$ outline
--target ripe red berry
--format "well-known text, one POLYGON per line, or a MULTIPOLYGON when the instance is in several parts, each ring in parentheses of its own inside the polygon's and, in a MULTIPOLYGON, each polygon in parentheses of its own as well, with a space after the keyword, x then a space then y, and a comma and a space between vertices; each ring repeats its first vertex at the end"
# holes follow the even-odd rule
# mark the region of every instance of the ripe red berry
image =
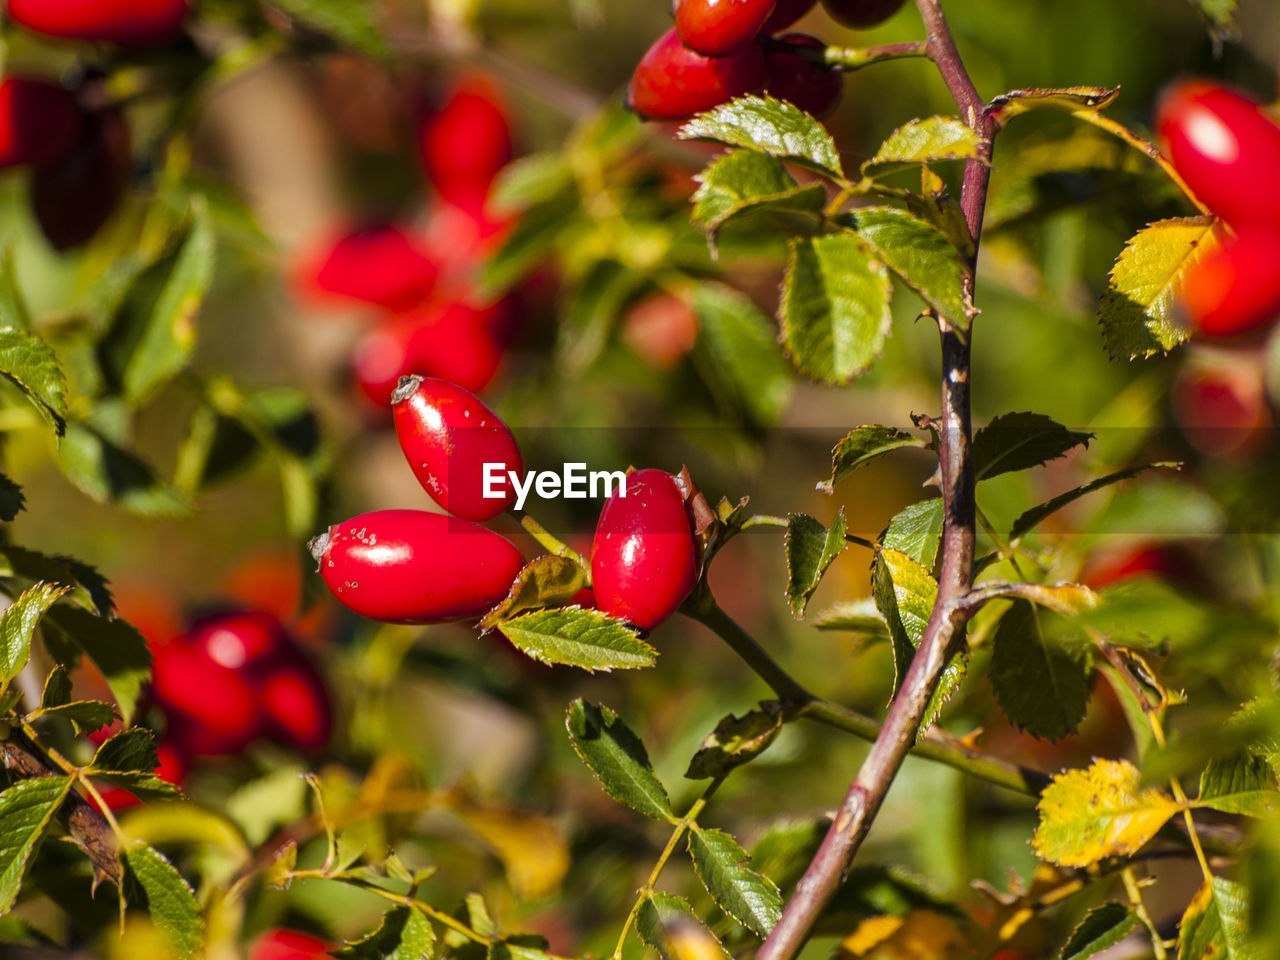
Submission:
POLYGON ((228 669, 249 673, 283 659, 291 657, 294 653, 293 645, 280 621, 270 613, 255 610, 251 611, 217 614, 203 618, 194 624, 188 634, 187 644, 201 651, 212 661, 228 669))
POLYGON ((182 21, 187 12, 187 0, 41 0, 8 0, 7 8, 11 20, 31 30, 64 39, 111 42, 123 45, 144 45, 164 42, 174 39, 180 34, 182 21))
POLYGON ((682 121, 737 97, 760 90, 767 77, 762 45, 753 43, 729 56, 708 58, 686 48, 673 28, 658 39, 649 49, 636 67, 628 89, 628 103, 641 117, 650 120, 682 121))
POLYGON ((1251 229, 1229 239, 1188 268, 1183 280, 1182 299, 1190 321, 1199 332, 1209 337, 1229 337, 1251 332, 1272 322, 1280 315, 1280 221, 1269 230, 1251 229))
POLYGON ((130 136, 126 120, 119 110, 111 109, 85 114, 79 141, 69 153, 34 168, 29 187, 32 207, 44 235, 55 249, 64 250, 87 243, 109 219, 120 201, 131 172, 130 136))
POLYGON ((328 693, 322 678, 310 664, 300 658, 276 667, 259 680, 256 687, 269 732, 285 743, 299 750, 310 751, 320 749, 328 742, 331 730, 331 717, 328 693))
POLYGON ((690 304, 682 298, 666 292, 658 292, 639 301, 628 310, 622 321, 621 338, 628 348, 653 368, 662 371, 672 370, 694 346, 698 332, 698 318, 690 304))
POLYGON ((775 0, 674 0, 675 28, 683 45, 692 51, 707 57, 720 57, 738 52, 756 39, 775 9, 775 0))
POLYGON ((250 949, 249 960, 328 960, 328 951, 336 949, 335 945, 312 935, 296 931, 281 929, 275 929, 263 933, 250 949))
POLYGON ((319 251, 303 257, 296 273, 295 286, 304 296, 319 300, 345 299, 368 303, 394 311, 410 309, 420 303, 435 284, 439 268, 404 230, 394 225, 384 224, 342 234, 336 241, 326 240, 319 251))
POLYGON ((1163 95, 1157 112, 1157 125, 1164 152, 1190 188, 1208 208, 1238 229, 1252 225, 1280 230, 1280 187, 1276 181, 1276 172, 1280 167, 1280 126, 1259 109, 1257 102, 1232 90, 1207 81, 1193 80, 1178 84, 1163 95))
POLYGON ((1143 544, 1110 552, 1088 564, 1081 576, 1081 582, 1096 590, 1146 577, 1163 579, 1186 580, 1194 578, 1195 573, 1185 559, 1169 547, 1153 544, 1143 544))
POLYGON ((319 572, 337 599, 351 611, 376 620, 404 623, 427 623, 478 618, 504 597, 524 562, 518 549, 503 537, 476 524, 438 514, 409 510, 386 510, 367 513, 335 525, 308 545, 320 566, 319 572))
POLYGON ((155 652, 152 694, 168 718, 170 738, 186 753, 192 755, 220 755, 238 753, 261 733, 261 719, 253 692, 246 678, 239 672, 214 661, 205 650, 181 642, 158 648, 155 652))
POLYGON ((364 334, 354 348, 352 359, 352 371, 355 382, 360 391, 376 407, 385 412, 390 406, 392 394, 399 379, 412 371, 414 366, 411 350, 419 325, 410 318, 397 317, 390 319, 364 334))
POLYGON ((494 177, 511 160, 513 152, 511 132, 504 109, 492 84, 483 77, 473 76, 462 81, 451 93, 438 111, 425 117, 420 127, 419 142, 422 160, 428 176, 439 195, 452 204, 474 214, 482 210, 494 177))
POLYGON ((831 17, 841 24, 856 29, 866 29, 877 25, 887 20, 895 14, 903 4, 905 0, 822 0, 824 6, 831 17))
POLYGON ((595 533, 591 563, 594 595, 601 611, 628 621, 644 630, 652 630, 674 612, 696 584, 697 572, 696 552, 692 526, 677 479, 660 470, 648 469, 635 472, 627 480, 624 497, 620 491, 610 498, 602 510, 595 533))
POLYGON ((814 116, 820 118, 830 113, 840 101, 843 90, 843 74, 820 62, 803 57, 797 52, 797 48, 823 49, 826 45, 815 37, 796 33, 777 38, 779 42, 769 44, 765 50, 769 77, 764 91, 777 99, 785 100, 814 116))
POLYGON ((475 307, 461 300, 430 303, 403 318, 416 326, 408 348, 409 369, 403 373, 419 373, 450 381, 467 390, 478 393, 486 388, 494 379, 502 360, 503 346, 500 334, 510 305, 505 301, 486 307, 475 307))
POLYGON ((41 164, 67 154, 78 141, 82 123, 82 112, 73 95, 54 83, 30 77, 9 76, 0 80, 0 168, 23 164, 41 164))
POLYGON ((766 22, 762 32, 767 35, 771 35, 789 27, 810 11, 816 4, 818 0, 777 0, 773 13, 766 22))
POLYGON ((1179 429, 1192 446, 1208 457, 1238 457, 1254 453, 1267 442, 1272 413, 1267 402, 1262 368, 1256 357, 1205 351, 1191 354, 1174 381, 1170 394, 1172 412, 1179 429))
POLYGON ((392 408, 397 436, 408 463, 425 490, 443 509, 464 520, 485 521, 508 509, 517 499, 507 471, 523 476, 523 463, 518 446, 507 425, 473 394, 450 382, 413 375, 403 378, 392 396, 392 408), (485 497, 485 464, 494 464, 499 480, 493 482, 494 490, 503 492, 498 497, 485 497))

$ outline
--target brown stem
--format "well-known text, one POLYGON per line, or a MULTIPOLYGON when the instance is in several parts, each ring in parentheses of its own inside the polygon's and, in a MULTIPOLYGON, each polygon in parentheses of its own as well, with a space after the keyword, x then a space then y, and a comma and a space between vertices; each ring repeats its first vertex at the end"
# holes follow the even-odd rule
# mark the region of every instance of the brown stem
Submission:
MULTIPOLYGON (((104 877, 119 885, 122 880, 122 869, 117 854, 116 840, 110 825, 98 810, 73 788, 63 803, 58 815, 59 819, 75 842, 89 857, 93 865, 95 887, 104 877)), ((0 743, 0 759, 11 779, 64 775, 43 758, 41 748, 16 730, 10 733, 9 739, 0 743)))
MULTIPOLYGON (((819 849, 774 928, 757 953, 757 960, 790 960, 800 951, 821 913, 842 882, 905 757, 918 739, 922 717, 954 648, 963 642, 963 628, 972 612, 962 603, 971 586, 976 522, 975 485, 971 445, 969 328, 942 326, 942 412, 939 425, 940 473, 945 512, 938 596, 920 644, 884 724, 819 849)), ((986 202, 994 127, 956 49, 938 0, 915 0, 927 29, 929 54, 938 67, 967 125, 979 136, 979 155, 965 166, 961 203, 974 244, 966 283, 966 294, 972 304, 974 271, 986 202)))

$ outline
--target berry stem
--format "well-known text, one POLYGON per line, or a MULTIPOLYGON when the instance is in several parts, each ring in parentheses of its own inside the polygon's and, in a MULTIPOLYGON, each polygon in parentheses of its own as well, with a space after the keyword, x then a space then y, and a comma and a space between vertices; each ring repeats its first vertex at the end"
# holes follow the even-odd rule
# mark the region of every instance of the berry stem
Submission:
POLYGON ((829 46, 824 49, 813 48, 813 55, 807 54, 803 48, 797 46, 792 49, 800 56, 821 61, 834 68, 848 72, 873 64, 897 59, 926 57, 930 56, 927 41, 917 41, 866 47, 841 47, 829 46))

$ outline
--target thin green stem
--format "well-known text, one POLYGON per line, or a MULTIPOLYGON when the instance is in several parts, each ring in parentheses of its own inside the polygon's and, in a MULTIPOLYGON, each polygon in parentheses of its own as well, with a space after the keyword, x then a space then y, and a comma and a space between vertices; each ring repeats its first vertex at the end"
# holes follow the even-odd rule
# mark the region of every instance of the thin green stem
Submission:
POLYGON ((1131 867, 1126 867, 1122 872, 1122 877, 1127 894, 1135 913, 1148 931, 1154 953, 1157 960, 1167 960, 1167 949, 1164 941, 1146 908, 1139 885, 1134 875, 1131 867))
POLYGON ((828 46, 822 51, 824 63, 844 71, 853 71, 871 64, 906 58, 924 58, 930 55, 927 41, 917 41, 862 47, 840 47, 828 46))
POLYGON ((580 554, 551 534, 529 514, 523 513, 518 513, 519 521, 522 527, 542 546, 554 555, 575 561, 589 573, 590 565, 580 554))
POLYGON ((621 960, 625 942, 646 900, 650 898, 655 891, 655 885, 670 858, 674 853, 679 842, 694 824, 711 797, 723 781, 723 777, 713 780, 680 820, 676 821, 673 832, 650 873, 645 885, 639 889, 637 898, 623 925, 611 960, 621 960))

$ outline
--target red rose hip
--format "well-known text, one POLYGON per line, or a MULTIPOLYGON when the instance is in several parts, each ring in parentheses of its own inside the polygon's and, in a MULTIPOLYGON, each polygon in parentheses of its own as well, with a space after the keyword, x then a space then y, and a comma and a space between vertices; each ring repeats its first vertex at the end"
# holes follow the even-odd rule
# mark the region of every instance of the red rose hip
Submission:
POLYGON ((293 645, 280 621, 272 614, 260 610, 238 613, 220 614, 203 618, 192 627, 188 635, 188 643, 225 668, 251 672, 275 661, 291 657, 294 653, 293 645))
POLYGON ((816 117, 822 117, 830 113, 839 102, 843 89, 843 74, 822 63, 802 56, 796 48, 823 49, 826 45, 817 38, 803 34, 789 34, 778 38, 778 43, 769 45, 766 52, 768 76, 765 92, 778 99, 787 101, 816 117))
POLYGON ((82 122, 82 112, 73 95, 56 84, 36 78, 9 76, 0 81, 0 167, 48 162, 69 152, 77 142, 82 122))
POLYGON ((298 659, 274 669, 257 683, 257 692, 269 732, 285 743, 299 750, 310 751, 320 749, 328 742, 331 730, 331 716, 328 693, 322 679, 310 664, 298 659))
POLYGON ((773 13, 766 22, 762 32, 771 35, 789 27, 809 12, 816 4, 818 0, 777 0, 773 13))
POLYGON ((383 224, 343 234, 303 260, 297 273, 296 285, 302 293, 314 299, 343 299, 372 304, 390 310, 407 310, 421 302, 434 285, 439 271, 435 263, 419 249, 414 239, 398 226, 383 224))
POLYGON ((424 167, 439 195, 453 205, 475 214, 481 212, 495 175, 511 160, 513 153, 512 136, 505 112, 492 85, 483 76, 473 76, 463 81, 453 90, 440 110, 427 116, 420 126, 419 143, 424 167))
POLYGON ((155 652, 152 692, 156 701, 163 709, 169 721, 171 739, 186 753, 193 755, 219 755, 238 753, 261 732, 260 716, 253 692, 244 676, 210 658, 204 650, 182 643, 159 647, 155 652))
POLYGON ((310 548, 320 566, 319 572, 337 599, 352 612, 374 619, 399 623, 428 623, 478 618, 506 596, 512 582, 524 563, 518 548, 503 537, 476 524, 438 514, 409 510, 385 510, 367 513, 335 525, 311 542, 310 548))
POLYGON ((266 932, 254 943, 249 953, 249 960, 328 960, 330 950, 337 950, 337 945, 302 932, 284 929, 274 929, 266 932))
POLYGON ((1280 230, 1280 126, 1261 111, 1255 101, 1232 90, 1206 81, 1190 80, 1173 87, 1161 98, 1156 121, 1164 153, 1189 187, 1208 208, 1237 228, 1251 224, 1280 230))
POLYGON ((187 12, 187 0, 8 0, 7 9, 12 20, 30 30, 65 39, 112 42, 123 45, 144 45, 164 42, 174 39, 180 34, 182 22, 187 12))
POLYGON ((674 477, 658 469, 636 471, 629 477, 625 489, 612 496, 602 510, 595 533, 591 563, 594 596, 600 610, 649 631, 673 614, 697 583, 697 558, 692 526, 679 485, 674 477))
POLYGON ((674 15, 677 34, 685 47, 706 57, 719 57, 736 53, 755 40, 774 11, 776 0, 674 0, 674 15))
POLYGON ((1280 223, 1274 231, 1244 230, 1238 237, 1229 239, 1188 268, 1183 281, 1182 299, 1191 323, 1202 334, 1209 337, 1228 337, 1252 332, 1274 321, 1280 314, 1280 223))
POLYGON ((904 0, 822 0, 824 6, 831 17, 841 24, 856 29, 866 29, 877 25, 889 19, 902 7, 904 0))
POLYGON ((730 56, 709 58, 687 49, 673 28, 654 43, 637 66, 628 89, 628 103, 641 117, 649 120, 682 121, 742 95, 757 91, 763 86, 767 76, 763 49, 759 43, 752 43, 730 56))
POLYGON ((473 394, 450 382, 413 375, 402 378, 392 397, 393 418, 400 445, 413 472, 429 495, 444 509, 465 520, 484 521, 509 508, 517 499, 508 472, 523 476, 523 463, 518 446, 506 424, 473 394), (495 495, 485 496, 487 485, 495 495))
POLYGON ((30 203, 44 235, 54 249, 65 250, 87 243, 110 218, 122 197, 130 176, 132 162, 129 127, 120 110, 106 109, 84 116, 81 139, 69 152, 34 168, 29 186, 30 203))

